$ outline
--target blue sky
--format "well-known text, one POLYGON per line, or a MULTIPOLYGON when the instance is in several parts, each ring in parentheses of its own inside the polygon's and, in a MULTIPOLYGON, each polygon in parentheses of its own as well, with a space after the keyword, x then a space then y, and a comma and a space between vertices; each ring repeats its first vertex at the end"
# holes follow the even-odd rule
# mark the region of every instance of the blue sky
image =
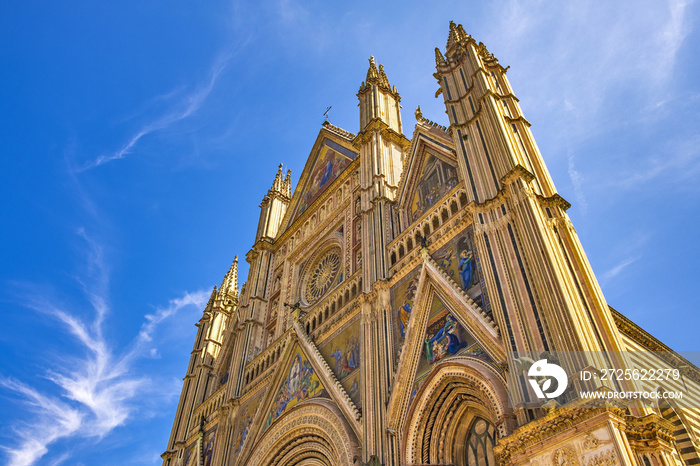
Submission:
POLYGON ((498 0, 491 2, 354 2, 342 9, 334 2, 288 0, 253 2, 222 1, 23 2, 11 0, 0 5, 0 140, 2 144, 0 258, 0 455, 4 464, 156 465, 165 449, 199 315, 213 285, 220 283, 235 254, 244 256, 253 242, 259 205, 281 162, 298 178, 329 106, 331 123, 358 132, 357 93, 372 54, 402 95, 404 128, 410 138, 417 104, 428 119, 447 125, 441 98, 435 100, 434 47, 444 49, 450 19, 462 24, 509 68, 509 78, 561 195, 572 203, 569 213, 609 302, 675 350, 698 350, 698 238, 700 156, 700 42, 696 1, 576 2, 498 0))

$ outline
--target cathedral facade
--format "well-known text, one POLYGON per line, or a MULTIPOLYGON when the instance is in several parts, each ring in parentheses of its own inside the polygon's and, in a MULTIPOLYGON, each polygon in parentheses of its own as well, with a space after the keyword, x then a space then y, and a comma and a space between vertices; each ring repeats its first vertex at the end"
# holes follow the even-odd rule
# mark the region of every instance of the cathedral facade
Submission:
POLYGON ((164 466, 215 465, 524 465, 667 465, 700 464, 700 412, 689 396, 700 391, 700 371, 607 304, 566 212, 570 204, 558 195, 506 76, 506 70, 486 48, 452 22, 445 52, 436 49, 435 74, 451 125, 444 127, 425 119, 418 108, 410 140, 402 122, 399 92, 373 57, 359 92, 360 129, 357 135, 324 122, 294 190, 290 172, 279 170, 262 204, 255 242, 246 256, 249 274, 239 292, 237 256, 219 288, 215 288, 200 320, 169 442, 162 456, 164 466))

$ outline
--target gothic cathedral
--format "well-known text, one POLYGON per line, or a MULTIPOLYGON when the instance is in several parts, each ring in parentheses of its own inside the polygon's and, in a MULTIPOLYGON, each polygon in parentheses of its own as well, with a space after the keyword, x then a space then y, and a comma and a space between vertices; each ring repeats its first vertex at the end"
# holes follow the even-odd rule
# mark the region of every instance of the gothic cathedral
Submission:
POLYGON ((215 286, 198 327, 163 466, 257 465, 372 466, 464 465, 630 465, 653 466, 700 464, 700 409, 687 398, 667 397, 668 393, 700 394, 700 370, 608 305, 566 212, 570 204, 559 196, 508 81, 505 67, 459 25, 451 24, 445 54, 435 48, 436 77, 451 125, 443 127, 424 118, 419 107, 410 140, 403 127, 399 92, 373 57, 358 93, 360 118, 358 135, 324 122, 294 190, 290 173, 280 169, 263 201, 254 244, 246 256, 250 272, 239 292, 237 256, 218 290, 215 286))

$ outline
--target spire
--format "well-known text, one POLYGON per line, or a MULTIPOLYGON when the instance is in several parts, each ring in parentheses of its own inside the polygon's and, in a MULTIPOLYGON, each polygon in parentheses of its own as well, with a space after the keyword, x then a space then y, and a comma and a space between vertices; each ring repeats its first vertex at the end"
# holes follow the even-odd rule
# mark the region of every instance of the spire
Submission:
POLYGON ((219 295, 222 297, 231 296, 229 297, 234 297, 238 295, 238 255, 236 255, 232 264, 229 270, 225 276, 223 280, 222 284, 219 290, 219 295))
POLYGON ((278 230, 284 218, 285 213, 291 198, 291 170, 287 171, 286 178, 283 178, 283 165, 280 164, 274 180, 271 187, 263 198, 260 206, 261 210, 256 237, 256 241, 264 238, 273 239, 277 236, 278 230))
MULTIPOLYGON (((360 88, 360 93, 372 84, 376 84, 379 88, 392 91, 392 89, 382 64, 377 67, 374 56, 371 56, 369 60, 370 64, 367 74, 366 82, 363 82, 360 88)), ((392 92, 396 92, 395 87, 392 92)))
POLYGON ((377 66, 374 56, 371 56, 369 60, 370 65, 367 74, 366 81, 361 84, 358 94, 357 94, 360 101, 360 128, 364 129, 367 124, 376 119, 381 120, 396 132, 402 135, 402 129, 400 115, 400 96, 395 86, 392 87, 382 65, 377 66))
POLYGON ((461 41, 465 42, 472 38, 469 34, 468 35, 461 24, 458 24, 457 27, 458 39, 461 41))

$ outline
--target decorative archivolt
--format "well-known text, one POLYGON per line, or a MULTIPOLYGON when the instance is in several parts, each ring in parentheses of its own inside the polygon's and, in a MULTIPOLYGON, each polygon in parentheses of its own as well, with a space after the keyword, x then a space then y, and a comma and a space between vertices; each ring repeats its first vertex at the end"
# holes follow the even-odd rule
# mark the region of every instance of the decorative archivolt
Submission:
POLYGON ((406 464, 436 463, 452 463, 454 458, 462 455, 464 439, 473 422, 482 419, 494 426, 499 438, 509 434, 508 420, 512 417, 504 381, 498 373, 487 363, 467 357, 459 357, 439 364, 417 393, 401 430, 404 459, 406 464))
POLYGON ((352 465, 354 456, 359 453, 358 441, 351 428, 347 425, 338 409, 329 400, 315 399, 299 406, 282 416, 264 433, 255 446, 251 455, 239 464, 252 465, 292 465, 307 462, 307 463, 331 466, 352 465))
MULTIPOLYGON (((461 325, 471 333, 483 349, 495 361, 505 361, 505 353, 496 327, 450 279, 425 252, 423 258, 424 265, 418 282, 413 311, 410 316, 405 342, 399 359, 391 396, 387 408, 390 430, 399 431, 405 428, 410 405, 413 399, 414 380, 419 361, 433 296, 438 294, 461 325)), ((496 368, 491 364, 471 357, 463 356, 446 359, 442 365, 437 365, 433 372, 447 364, 462 362, 464 377, 468 372, 470 379, 483 381, 489 389, 484 392, 493 394, 488 397, 493 402, 503 407, 507 406, 507 396, 505 390, 505 381, 496 368)), ((416 409, 417 403, 413 401, 412 413, 416 409)), ((421 389, 425 390, 425 383, 421 389)))

